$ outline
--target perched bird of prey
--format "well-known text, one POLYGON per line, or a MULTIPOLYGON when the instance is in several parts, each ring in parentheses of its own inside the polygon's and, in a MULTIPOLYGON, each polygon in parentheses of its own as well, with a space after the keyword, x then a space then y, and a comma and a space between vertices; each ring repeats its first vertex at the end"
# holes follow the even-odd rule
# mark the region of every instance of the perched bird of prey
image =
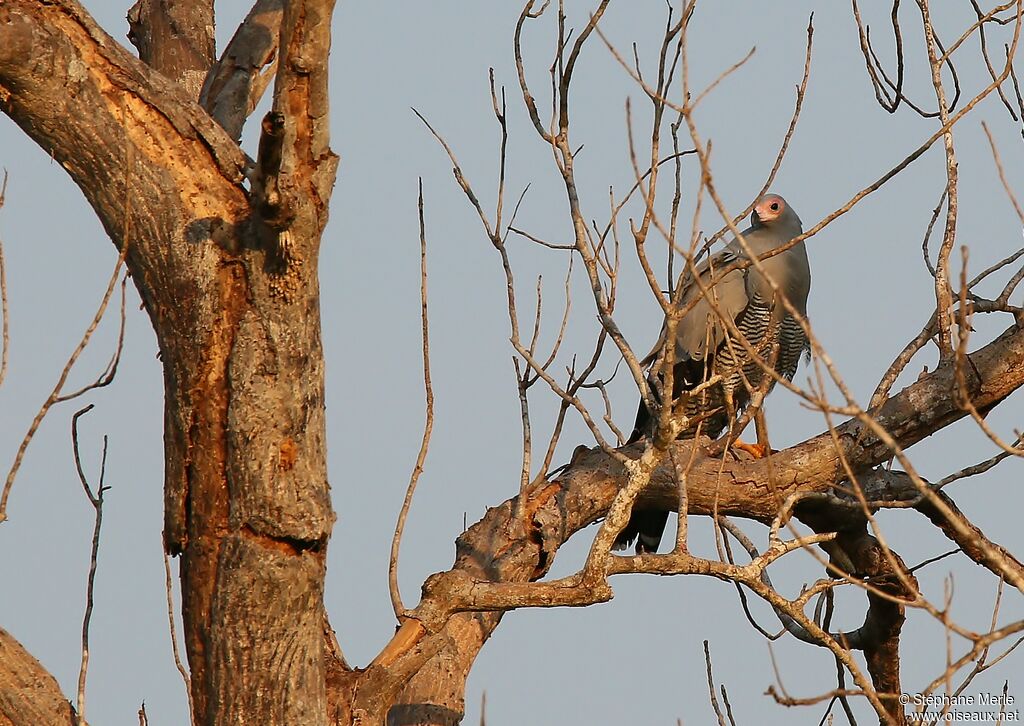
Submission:
MULTIPOLYGON (((722 274, 730 266, 750 259, 736 238, 721 251, 707 259, 697 268, 700 284, 691 276, 683 282, 682 309, 692 306, 676 326, 672 400, 681 402, 681 412, 690 422, 678 438, 691 438, 699 432, 715 439, 725 431, 751 400, 751 393, 766 385, 769 391, 776 383, 728 328, 722 317, 728 318, 758 356, 789 381, 795 375, 801 356, 810 350, 808 340, 800 324, 788 313, 772 285, 783 293, 794 309, 805 318, 811 275, 803 241, 785 251, 762 260, 763 275, 752 263, 722 274), (685 397, 714 376, 721 376, 721 380, 685 397)), ((749 253, 759 258, 802 234, 802 222, 794 211, 780 195, 768 194, 757 199, 751 215, 751 226, 742 233, 749 253)), ((624 549, 636 538, 636 552, 656 552, 669 514, 661 510, 634 510, 630 521, 617 538, 614 549, 624 549)), ((649 376, 652 397, 657 401, 661 380, 658 361, 666 344, 664 328, 657 345, 641 364, 652 367, 649 376)), ((630 442, 651 436, 658 420, 641 401, 630 442)), ((745 445, 757 455, 765 454, 762 448, 745 445)))

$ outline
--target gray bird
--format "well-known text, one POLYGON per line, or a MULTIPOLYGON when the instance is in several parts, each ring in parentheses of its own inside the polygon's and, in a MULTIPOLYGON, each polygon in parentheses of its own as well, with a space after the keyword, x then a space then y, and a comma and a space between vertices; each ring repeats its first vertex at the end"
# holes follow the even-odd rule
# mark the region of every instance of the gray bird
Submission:
MULTIPOLYGON (((707 296, 691 276, 683 283, 682 308, 693 305, 676 327, 672 396, 674 401, 717 374, 722 382, 707 387, 683 401, 682 412, 690 422, 677 438, 691 438, 699 432, 716 439, 748 404, 752 393, 765 383, 769 392, 775 383, 743 345, 732 337, 723 320, 713 311, 709 296, 723 316, 727 316, 762 360, 773 363, 777 373, 791 381, 802 355, 809 352, 809 343, 801 326, 784 308, 765 276, 771 279, 798 313, 806 319, 806 304, 810 286, 810 272, 805 246, 802 241, 785 251, 761 261, 765 275, 751 265, 735 269, 713 282, 731 264, 750 259, 736 238, 721 251, 703 262, 697 271, 707 296)), ((802 223, 796 213, 780 195, 770 194, 758 198, 751 215, 751 226, 742 233, 749 251, 759 258, 802 234, 802 223)), ((661 510, 634 510, 630 521, 615 542, 614 549, 623 549, 636 539, 636 553, 657 551, 669 512, 661 510)), ((630 443, 652 435, 658 421, 641 401, 630 443)), ((646 367, 656 364, 666 343, 664 329, 654 349, 641 363, 646 367)), ((652 369, 649 374, 652 396, 657 401, 661 375, 652 369)), ((766 454, 764 442, 758 446, 736 443, 758 457, 766 454)))

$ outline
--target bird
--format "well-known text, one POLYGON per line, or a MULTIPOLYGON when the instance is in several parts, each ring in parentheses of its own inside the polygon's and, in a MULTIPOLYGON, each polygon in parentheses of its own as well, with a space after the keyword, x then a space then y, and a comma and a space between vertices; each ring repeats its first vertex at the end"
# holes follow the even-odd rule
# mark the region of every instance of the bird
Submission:
MULTIPOLYGON (((689 309, 676 325, 672 401, 678 402, 688 422, 676 438, 693 438, 700 433, 715 439, 732 426, 738 414, 750 403, 752 392, 762 389, 766 395, 776 383, 745 347, 734 337, 721 317, 728 317, 759 357, 773 367, 780 376, 792 381, 802 356, 809 355, 810 344, 800 321, 787 311, 775 289, 780 290, 796 312, 805 320, 811 279, 806 249, 802 239, 787 250, 760 261, 763 273, 752 264, 747 252, 759 258, 802 234, 802 220, 782 196, 767 193, 755 201, 748 228, 741 233, 747 249, 736 238, 697 267, 700 285, 691 274, 682 283, 680 308, 689 309), (693 390, 718 375, 721 381, 708 385, 680 402, 682 395, 693 390)), ((669 515, 666 510, 635 509, 628 524, 618 535, 612 549, 623 550, 635 540, 637 554, 657 551, 669 515)), ((659 360, 667 342, 664 326, 655 348, 639 363, 648 370, 651 398, 658 403, 661 378, 659 360)), ((652 436, 658 420, 641 400, 629 444, 652 436)), ((732 446, 745 449, 757 457, 767 454, 767 444, 753 445, 734 442, 732 446)))

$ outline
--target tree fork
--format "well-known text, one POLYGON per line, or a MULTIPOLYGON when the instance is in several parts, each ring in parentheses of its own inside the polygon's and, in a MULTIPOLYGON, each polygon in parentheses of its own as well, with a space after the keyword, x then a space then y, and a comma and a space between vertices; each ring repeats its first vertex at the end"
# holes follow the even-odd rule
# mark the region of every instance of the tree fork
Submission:
POLYGON ((330 3, 291 3, 281 29, 289 52, 277 80, 302 78, 279 87, 277 102, 286 107, 284 165, 296 215, 289 225, 294 253, 283 280, 267 271, 265 250, 253 240, 252 210, 243 182, 248 161, 229 135, 172 81, 142 64, 104 33, 74 0, 45 4, 21 0, 0 7, 0 95, 5 111, 67 170, 89 200, 117 247, 129 246, 127 263, 156 331, 165 373, 166 547, 181 556, 185 640, 191 669, 195 724, 327 724, 326 662, 333 652, 326 646, 322 597, 327 542, 333 521, 326 474, 323 375, 316 259, 337 163, 326 142, 326 72, 330 3), (294 60, 320 57, 320 67, 294 60))

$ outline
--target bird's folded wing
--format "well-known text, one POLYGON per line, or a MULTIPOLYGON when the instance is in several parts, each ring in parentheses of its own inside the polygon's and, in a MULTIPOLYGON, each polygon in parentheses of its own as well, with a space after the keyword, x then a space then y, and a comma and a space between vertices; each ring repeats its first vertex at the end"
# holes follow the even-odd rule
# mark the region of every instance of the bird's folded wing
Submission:
MULTIPOLYGON (((737 269, 721 275, 730 265, 745 256, 730 245, 702 262, 697 268, 700 284, 688 273, 683 281, 682 308, 692 306, 676 327, 676 361, 705 359, 707 349, 716 350, 724 341, 728 328, 714 309, 734 322, 749 303, 745 280, 745 270, 737 269)), ((663 325, 658 341, 640 363, 645 367, 655 363, 665 344, 665 329, 663 325)))

